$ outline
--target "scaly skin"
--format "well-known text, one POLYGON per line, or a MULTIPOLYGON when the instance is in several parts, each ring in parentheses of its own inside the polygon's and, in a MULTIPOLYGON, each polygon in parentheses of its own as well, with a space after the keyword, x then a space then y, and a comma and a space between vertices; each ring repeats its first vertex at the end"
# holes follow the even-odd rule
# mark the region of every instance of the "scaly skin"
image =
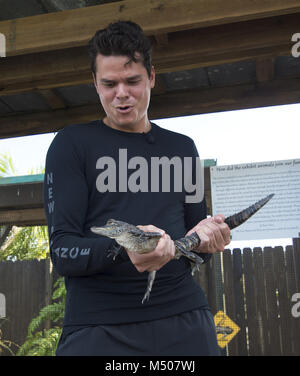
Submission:
MULTIPOLYGON (((226 218, 225 222, 231 230, 239 226, 245 222, 266 204, 275 194, 270 194, 249 207, 233 215, 226 218)), ((185 251, 191 251, 197 248, 200 244, 200 240, 196 232, 195 232, 190 235, 175 241, 175 245, 179 244, 184 246, 185 251)))
MULTIPOLYGON (((136 252, 140 254, 151 252, 155 249, 161 236, 161 234, 157 232, 145 232, 133 225, 120 221, 111 219, 102 227, 92 227, 91 231, 100 235, 106 236, 116 240, 119 245, 119 247, 113 250, 110 250, 108 256, 113 255, 115 258, 123 247, 128 250, 136 252)), ((200 239, 196 231, 190 235, 174 241, 175 249, 175 259, 179 259, 182 255, 188 258, 196 265, 193 267, 192 274, 204 261, 201 257, 192 251, 198 248, 200 244, 200 239)), ((266 204, 275 194, 271 194, 240 212, 226 218, 225 223, 232 229, 236 228, 246 221, 266 204)), ((156 275, 156 271, 149 272, 147 289, 142 301, 143 304, 144 301, 149 299, 153 283, 156 275)))

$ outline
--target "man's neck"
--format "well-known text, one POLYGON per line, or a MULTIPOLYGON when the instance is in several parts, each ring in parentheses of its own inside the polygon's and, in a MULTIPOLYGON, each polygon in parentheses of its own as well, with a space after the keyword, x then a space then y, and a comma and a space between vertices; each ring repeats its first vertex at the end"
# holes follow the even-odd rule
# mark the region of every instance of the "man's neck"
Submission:
POLYGON ((130 124, 122 126, 119 126, 113 122, 111 122, 106 116, 103 120, 104 123, 108 126, 114 129, 120 130, 125 132, 138 133, 148 133, 151 129, 151 124, 147 117, 147 119, 146 120, 139 124, 130 124))

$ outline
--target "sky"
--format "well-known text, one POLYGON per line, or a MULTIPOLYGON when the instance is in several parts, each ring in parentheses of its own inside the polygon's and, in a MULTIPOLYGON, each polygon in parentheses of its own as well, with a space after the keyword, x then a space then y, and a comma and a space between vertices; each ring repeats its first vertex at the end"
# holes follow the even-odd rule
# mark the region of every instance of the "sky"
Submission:
MULTIPOLYGON (((292 104, 294 105, 275 106, 253 109, 231 111, 166 119, 157 119, 152 121, 163 127, 190 136, 195 142, 201 159, 212 159, 217 160, 217 165, 248 163, 300 158, 300 104, 292 104)), ((0 140, 0 154, 9 153, 13 160, 17 175, 26 175, 32 168, 36 171, 44 167, 47 150, 56 133, 49 133, 40 135, 12 138, 0 140)), ((267 240, 264 245, 262 241, 251 241, 251 246, 278 245, 292 244, 290 239, 267 240)), ((232 242, 230 247, 244 247, 249 246, 249 241, 232 242)))

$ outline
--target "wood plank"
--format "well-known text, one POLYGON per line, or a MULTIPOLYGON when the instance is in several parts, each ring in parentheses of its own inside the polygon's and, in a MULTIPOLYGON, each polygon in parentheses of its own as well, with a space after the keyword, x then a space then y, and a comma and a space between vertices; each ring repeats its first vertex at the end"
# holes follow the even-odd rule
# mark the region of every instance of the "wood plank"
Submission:
MULTIPOLYGON (((295 270, 296 286, 296 290, 295 292, 299 293, 300 291, 300 239, 299 237, 297 238, 293 238, 293 261, 295 270)), ((300 317, 296 318, 295 319, 296 332, 297 334, 295 344, 295 349, 296 355, 300 355, 300 335, 299 337, 300 329, 300 317)))
POLYGON ((256 64, 256 77, 258 82, 262 82, 269 81, 273 80, 274 76, 274 59, 270 58, 268 59, 257 59, 256 64))
POLYGON ((169 41, 168 34, 166 33, 164 34, 159 34, 155 35, 155 38, 154 36, 157 45, 159 49, 163 49, 167 47, 169 41))
POLYGON ((291 337, 292 333, 291 322, 292 317, 290 307, 290 301, 288 295, 285 263, 285 259, 282 247, 274 247, 274 272, 276 276, 277 288, 278 292, 279 314, 280 331, 281 339, 282 355, 292 355, 292 344, 291 337))
POLYGON ((277 305, 276 288, 276 277, 274 273, 273 264, 273 249, 270 247, 264 247, 263 254, 265 275, 266 296, 267 306, 266 304, 267 311, 268 321, 268 333, 269 341, 266 347, 266 355, 271 356, 281 355, 280 337, 279 330, 278 309, 277 305))
POLYGON ((18 209, 43 207, 43 194, 42 190, 43 186, 43 182, 39 181, 38 182, 19 184, 4 185, 0 185, 0 210, 5 210, 18 208, 18 209))
POLYGON ((50 108, 54 110, 57 109, 65 108, 66 106, 66 104, 62 98, 52 89, 42 89, 38 91, 50 108))
POLYGON ((293 238, 294 259, 296 274, 296 279, 297 291, 300 292, 300 237, 296 238, 293 238))
MULTIPOLYGON (((199 114, 240 109, 264 107, 265 106, 287 104, 300 102, 300 78, 295 78, 286 80, 279 80, 261 85, 257 84, 241 85, 230 87, 207 89, 198 89, 152 96, 149 115, 152 120, 156 119, 199 114)), ((104 117, 104 112, 100 104, 98 105, 87 105, 64 109, 10 116, 4 116, 0 118, 0 138, 16 137, 35 134, 54 132, 68 125, 73 124, 84 123, 104 117)))
MULTIPOLYGON (((226 249, 223 253, 223 262, 224 284, 225 308, 225 314, 232 320, 237 324, 236 311, 236 307, 235 303, 233 273, 232 257, 230 249, 226 249)), ((237 340, 239 333, 228 343, 227 347, 229 356, 239 355, 238 342, 237 340)))
MULTIPOLYGON (((199 114, 240 109, 264 107, 266 106, 296 103, 300 103, 300 94, 299 90, 300 84, 300 78, 293 78, 295 79, 277 80, 262 84, 255 84, 231 86, 221 88, 201 89, 190 90, 174 93, 169 93, 164 95, 152 96, 149 114, 152 119, 181 116, 186 116, 194 114, 199 114)), ((1 119, 0 121, 0 130, 1 128, 1 119)))
POLYGON ((223 302, 224 290, 222 274, 222 256, 220 252, 216 252, 218 253, 213 254, 214 263, 213 264, 215 271, 214 276, 215 274, 216 302, 216 307, 217 311, 221 310, 224 311, 224 306, 223 302))
POLYGON ((218 65, 230 62, 278 56, 279 55, 290 55, 290 51, 293 43, 290 38, 300 21, 300 14, 295 14, 263 20, 258 20, 231 24, 170 34, 168 44, 166 48, 162 50, 153 50, 153 60, 157 69, 161 72, 166 72, 175 69, 183 69, 218 65))
POLYGON ((238 350, 238 355, 243 356, 248 356, 247 341, 246 327, 245 312, 244 289, 243 282, 243 269, 241 249, 235 248, 233 250, 233 270, 234 290, 234 294, 236 310, 236 324, 240 327, 240 331, 237 336, 238 350))
MULTIPOLYGON (((31 320, 38 315, 40 309, 44 306, 45 300, 45 266, 46 260, 36 261, 38 260, 15 261, 14 262, 8 261, 4 262, 0 262, 0 280, 1 292, 6 295, 7 314, 8 322, 0 328, 3 332, 3 338, 11 340, 19 345, 23 344, 26 338, 28 326, 31 320)), ((14 350, 18 349, 14 346, 14 350)))
MULTIPOLYGON (((288 298, 291 303, 292 296, 299 291, 296 286, 296 274, 294 258, 293 252, 294 254, 293 246, 287 246, 285 254, 286 262, 287 284, 288 294, 288 298)), ((293 355, 300 355, 300 339, 298 334, 300 331, 300 322, 299 318, 294 317, 291 314, 291 326, 292 334, 291 332, 292 351, 293 355)))
POLYGON ((296 274, 295 265, 293 253, 293 246, 287 246, 286 249, 286 263, 287 281, 287 285, 289 299, 296 291, 297 293, 296 274))
MULTIPOLYGON (((254 59, 261 59, 283 55, 289 56, 292 44, 291 36, 297 28, 300 22, 300 14, 295 14, 263 20, 257 20, 190 31, 177 32, 169 35, 167 47, 158 49, 154 44, 153 53, 153 61, 157 74, 162 73, 223 64, 238 61, 254 59)), ((48 51, 15 57, 8 57, 1 60, 0 71, 0 95, 9 95, 39 89, 49 89, 64 86, 92 83, 89 58, 85 47, 78 47, 62 50, 48 51)))
POLYGON ((257 309, 256 299, 256 295, 253 276, 254 274, 253 261, 252 256, 252 252, 250 248, 243 248, 243 259, 245 282, 245 292, 246 302, 247 322, 248 329, 249 349, 249 355, 261 355, 261 351, 259 343, 258 319, 256 315, 257 309))
MULTIPOLYGON (((212 271, 211 276, 214 280, 212 285, 214 289, 212 297, 214 298, 214 301, 211 309, 213 313, 213 315, 219 311, 223 311, 224 313, 224 306, 223 302, 224 294, 224 290, 222 274, 222 253, 218 252, 212 255, 212 271)), ((220 347, 220 354, 223 356, 227 355, 227 351, 226 348, 222 349, 220 347)))
POLYGON ((45 213, 43 208, 36 208, 34 209, 12 210, 0 210, 0 225, 8 225, 27 226, 42 225, 46 225, 46 220, 45 213))
POLYGON ((210 172, 210 168, 208 167, 209 168, 204 168, 204 189, 206 202, 207 208, 207 214, 212 216, 212 206, 211 189, 211 185, 210 172))
POLYGON ((58 131, 68 125, 73 124, 85 123, 103 118, 105 114, 100 103, 96 105, 77 106, 72 108, 53 110, 50 112, 38 112, 27 114, 3 117, 0 118, 0 138, 16 137, 28 135, 40 134, 58 131), (52 124, 51 118, 54 122, 52 124), (21 121, 23 116, 23 122, 21 121))
POLYGON ((7 46, 7 56, 25 54, 34 52, 67 48, 85 45, 95 31, 107 26, 110 22, 129 19, 141 25, 147 34, 151 35, 167 33, 177 31, 263 18, 295 13, 300 11, 300 2, 296 0, 242 0, 228 0, 225 7, 222 0, 167 0, 143 0, 126 0, 121 2, 117 2, 75 9, 0 22, 0 30, 6 36, 7 46))
POLYGON ((268 340, 268 333, 266 304, 266 295, 265 290, 264 275, 263 258, 262 249, 259 247, 255 247, 253 250, 253 262, 255 277, 254 275, 255 288, 257 299, 257 309, 256 318, 258 322, 259 341, 260 349, 260 354, 265 356, 265 351, 268 340))
POLYGON ((208 292, 209 292, 207 296, 208 304, 210 308, 213 315, 217 313, 218 309, 217 305, 216 284, 216 275, 215 258, 213 254, 210 260, 207 264, 207 269, 208 275, 207 282, 208 288, 208 292))
POLYGON ((65 86, 92 83, 92 74, 90 68, 90 62, 86 47, 79 47, 62 50, 54 51, 48 51, 2 59, 0 67, 0 89, 1 95, 8 95, 27 92, 28 91, 43 90, 57 88, 65 86))

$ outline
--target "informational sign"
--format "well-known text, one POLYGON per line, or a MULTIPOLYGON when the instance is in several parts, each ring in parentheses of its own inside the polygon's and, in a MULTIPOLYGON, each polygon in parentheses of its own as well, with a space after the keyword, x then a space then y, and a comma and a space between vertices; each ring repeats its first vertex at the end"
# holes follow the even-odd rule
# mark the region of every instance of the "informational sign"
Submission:
POLYGON ((286 160, 219 166, 210 167, 211 177, 212 207, 213 215, 220 213, 228 216, 240 211, 270 194, 275 193, 274 197, 259 211, 245 223, 231 231, 232 240, 247 240, 281 238, 291 238, 299 236, 300 228, 300 159, 295 159, 291 160, 286 160))
POLYGON ((240 329, 223 311, 219 311, 215 314, 214 318, 215 326, 216 327, 217 339, 219 347, 224 348, 233 338, 240 330, 240 329))

